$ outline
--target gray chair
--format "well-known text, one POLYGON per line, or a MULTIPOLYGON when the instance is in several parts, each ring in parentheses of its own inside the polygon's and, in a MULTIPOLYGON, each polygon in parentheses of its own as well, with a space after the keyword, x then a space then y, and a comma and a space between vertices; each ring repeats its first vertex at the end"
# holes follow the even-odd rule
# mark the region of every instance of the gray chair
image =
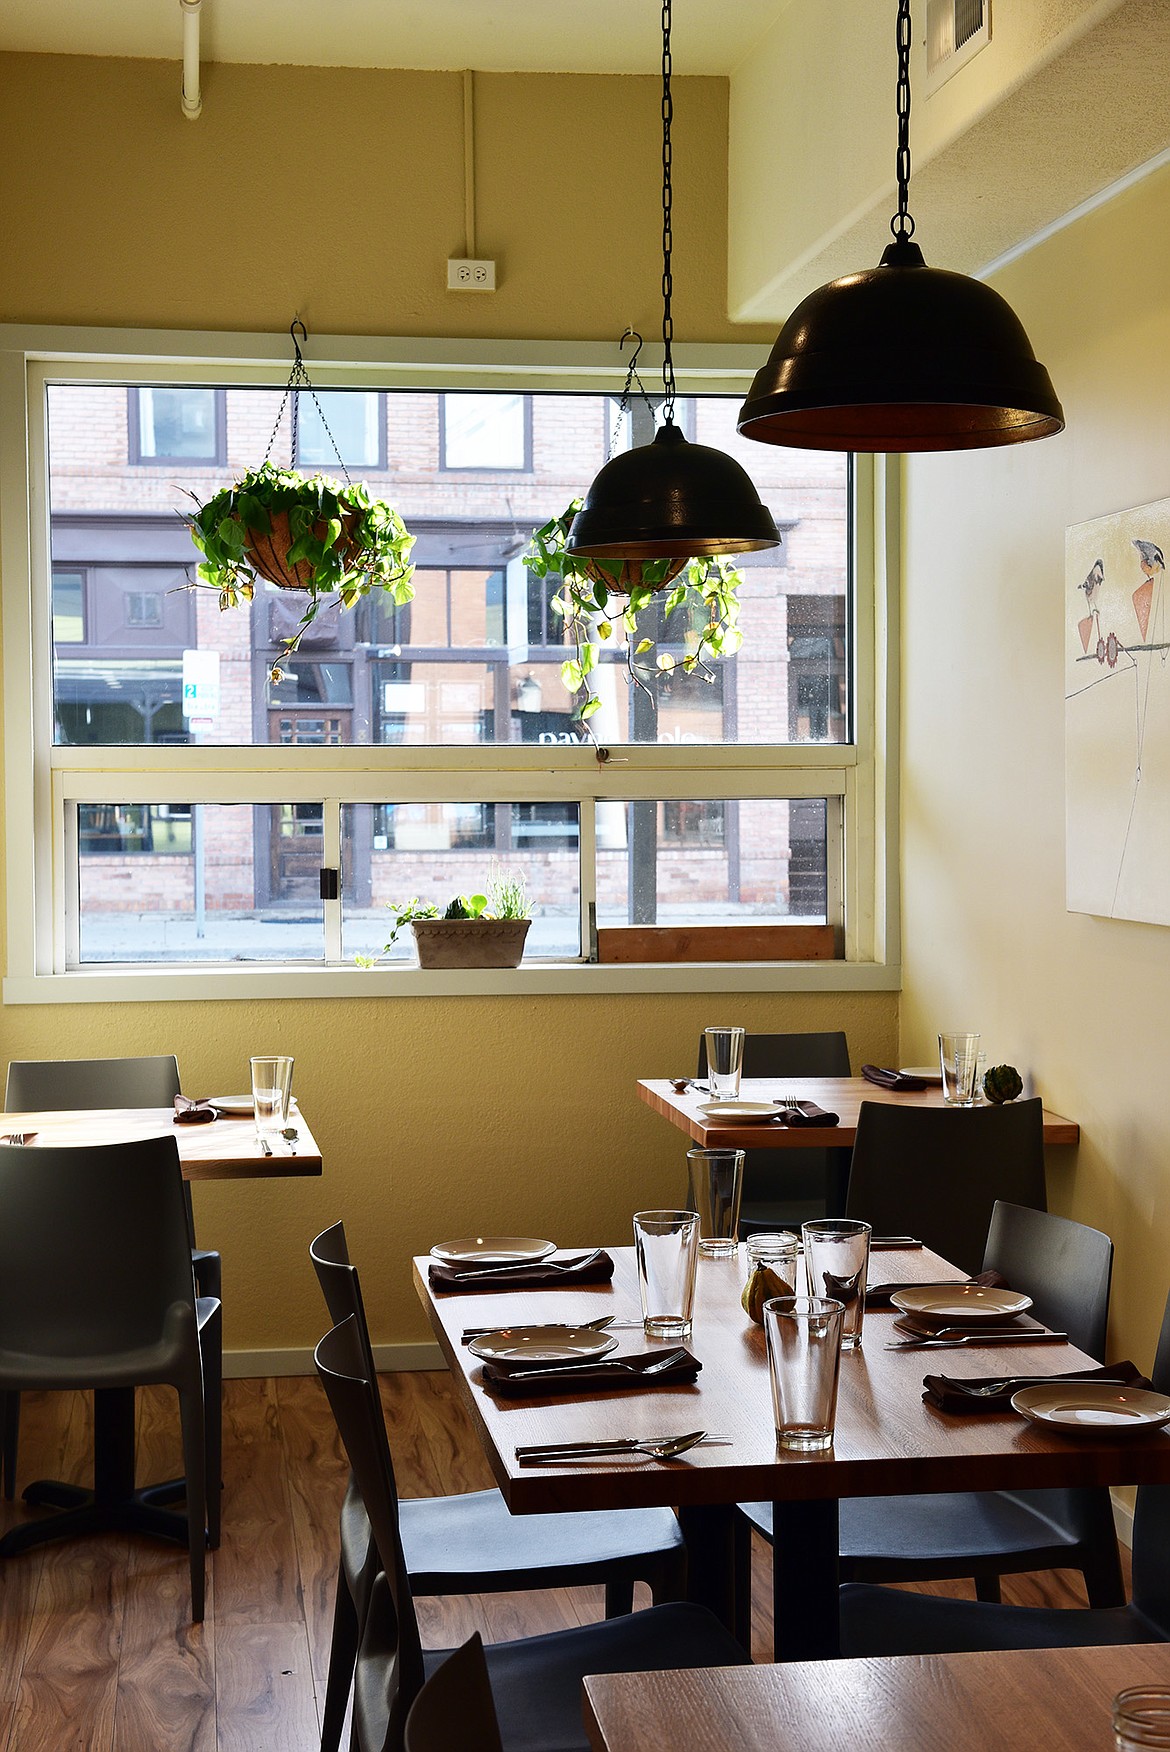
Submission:
MULTIPOLYGON (((1000 1576, 1049 1568, 1078 1569, 1083 1573, 1091 1606, 1118 1606, 1125 1597, 1109 1492, 1102 1487, 1013 1492, 959 1492, 841 1500, 840 1549, 842 1579, 859 1582, 909 1582, 973 1577, 980 1599, 998 1601, 1000 1576)), ((1048 1213, 996 1202, 982 1265, 1001 1274, 1010 1284, 1032 1296, 1036 1315, 1055 1329, 1068 1332, 1075 1346, 1100 1360, 1104 1354, 1113 1246, 1104 1233, 1048 1213)), ((739 1630, 744 1635, 750 1609, 750 1535, 752 1528, 772 1542, 772 1504, 740 1504, 736 1527, 739 1630)))
POLYGON ((426 1681, 410 1709, 405 1726, 405 1752, 464 1752, 503 1752, 482 1641, 477 1631, 462 1647, 452 1652, 426 1681))
MULTIPOLYGON (((399 1525, 399 1505, 378 1387, 370 1373, 356 1319, 352 1315, 320 1340, 315 1357, 372 1530, 379 1566, 361 1641, 354 1682, 352 1752, 404 1752, 406 1718, 426 1679, 450 1651, 422 1651, 399 1525)), ((589 1752, 581 1714, 581 1680, 588 1673, 665 1671, 750 1664, 747 1654, 716 1618, 701 1607, 677 1602, 553 1634, 490 1646, 484 1651, 502 1740, 510 1752, 589 1752)))
MULTIPOLYGON (((681 1598, 685 1585, 687 1553, 677 1519, 669 1509, 657 1508, 513 1517, 498 1489, 399 1501, 400 1538, 414 1596, 492 1592, 596 1584, 604 1584, 607 1619, 632 1611, 634 1582, 646 1582, 656 1603, 681 1598)), ((341 1513, 341 1554, 322 1733, 323 1752, 336 1752, 362 1628, 380 1563, 360 1494, 352 1480, 341 1513)), ((376 1378, 358 1272, 350 1262, 343 1224, 337 1223, 316 1238, 309 1250, 332 1321, 354 1318, 366 1372, 376 1378)))
POLYGON ((902 1106, 894 1102, 861 1102, 846 1197, 846 1215, 871 1222, 875 1233, 912 1233, 949 1261, 967 1271, 978 1270, 996 1199, 1044 1211, 1047 1205, 1044 1166, 1042 1104, 1038 1098, 1004 1105, 946 1109, 902 1106))
MULTIPOLYGON (((105 1059, 10 1061, 5 1092, 5 1111, 61 1111, 131 1107, 172 1107, 175 1096, 181 1093, 177 1060, 173 1054, 144 1057, 105 1059)), ((197 1294, 219 1300, 222 1295, 221 1254, 196 1247, 190 1187, 183 1181, 183 1195, 197 1294)), ((14 1497, 19 1433, 19 1395, 0 1397, 0 1435, 4 1496, 11 1501, 14 1497)), ((160 1486, 155 1496, 162 1501, 168 1493, 160 1486)))
MULTIPOLYGON (((842 1655, 859 1656, 1116 1645, 1170 1641, 1170 1485, 1142 1485, 1137 1490, 1133 1529, 1133 1590, 1130 1602, 1106 1609, 1032 1608, 942 1598, 856 1583, 841 1588, 842 1655)), ((1170 1394, 1170 1301, 1164 1315, 1152 1376, 1153 1386, 1162 1394, 1170 1394)))
MULTIPOLYGON (((787 1149, 750 1149, 745 1152, 744 1180, 739 1229, 741 1239, 754 1232, 799 1227, 802 1222, 818 1216, 840 1214, 848 1171, 849 1151, 820 1148, 787 1149)), ((843 1031, 784 1034, 763 1033, 745 1035, 742 1075, 750 1078, 849 1077, 851 1073, 847 1037, 843 1031)), ((700 1036, 697 1074, 700 1079, 707 1077, 705 1036, 700 1036)))
MULTIPOLYGON (((220 1477, 220 1303, 195 1297, 177 1147, 173 1137, 87 1147, 11 1146, 0 1150, 0 1391, 90 1389, 106 1404, 142 1384, 170 1383, 179 1394, 187 1494, 187 1516, 166 1518, 189 1549, 193 1619, 203 1617, 205 1555, 209 1532, 218 1540, 218 1490, 207 1496, 206 1480, 220 1477)), ((8 1557, 46 1541, 144 1524, 133 1490, 132 1444, 126 1480, 124 1451, 109 1451, 124 1423, 120 1404, 110 1428, 104 1428, 100 1407, 95 1418, 95 1486, 84 1504, 12 1529, 0 1543, 0 1555, 8 1557)), ((146 1510, 146 1525, 160 1531, 159 1511, 146 1510)), ((55 1500, 47 1487, 40 1500, 55 1500)))

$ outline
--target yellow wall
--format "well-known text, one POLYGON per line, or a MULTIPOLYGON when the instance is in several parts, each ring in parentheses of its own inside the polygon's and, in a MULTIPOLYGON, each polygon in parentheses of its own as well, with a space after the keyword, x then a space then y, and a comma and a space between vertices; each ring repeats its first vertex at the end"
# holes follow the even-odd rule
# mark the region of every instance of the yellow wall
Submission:
MULTIPOLYGON (((445 293, 445 257, 463 250, 460 83, 457 75, 243 67, 207 68, 201 121, 180 118, 177 67, 163 63, 0 56, 0 162, 5 180, 6 233, 0 255, 0 314, 5 320, 284 331, 296 311, 314 332, 615 339, 628 321, 656 333, 659 119, 654 79, 477 75, 479 250, 499 260, 503 289, 493 298, 445 293)), ((323 1317, 304 1253, 309 1238, 340 1215, 347 1221, 377 1341, 411 1341, 424 1335, 405 1260, 445 1234, 496 1228, 577 1242, 626 1240, 631 1209, 679 1197, 685 1171, 682 1136, 651 1117, 632 1094, 635 1076, 685 1073, 693 1064, 700 1027, 727 1017, 757 1030, 847 1027, 854 1060, 890 1060, 895 1048, 896 997, 737 996, 729 974, 727 996, 8 1007, 2 1015, 2 1057, 97 1056, 175 1049, 191 1094, 242 1086, 252 1050, 289 1050, 297 1056, 296 1086, 326 1157, 324 1180, 206 1187, 196 1195, 201 1238, 224 1251, 229 1349, 305 1347, 320 1333, 323 1317)), ((681 339, 766 339, 725 319, 726 83, 679 80, 676 93, 676 328, 681 339)))
POLYGON ((1170 173, 1163 171, 1017 261, 994 282, 1020 315, 1063 400, 1069 429, 1057 439, 1005 451, 913 459, 906 467, 902 794, 905 975, 901 1051, 909 1061, 928 1057, 938 1026, 981 1028, 989 1057, 1031 1071, 1047 1104, 1079 1119, 1084 1133, 1075 1161, 1054 1151, 1049 1175, 1058 1208, 1111 1232, 1117 1245, 1112 1350, 1148 1364, 1170 1279, 1170 1127, 1166 1067, 1170 930, 1066 913, 1064 882, 1063 650, 1070 601, 1063 565, 1065 526, 1165 497, 1168 487, 1167 409, 1170 405, 1170 173))

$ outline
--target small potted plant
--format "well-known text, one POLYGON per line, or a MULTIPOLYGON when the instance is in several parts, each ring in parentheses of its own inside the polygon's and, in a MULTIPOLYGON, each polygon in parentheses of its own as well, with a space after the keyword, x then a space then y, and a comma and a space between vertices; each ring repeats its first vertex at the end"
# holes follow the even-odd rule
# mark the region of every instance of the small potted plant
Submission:
MULTIPOLYGON (((389 903, 393 926, 382 953, 388 953, 408 924, 415 939, 420 968, 514 967, 520 964, 531 919, 523 873, 496 868, 492 873, 487 892, 453 897, 442 914, 436 904, 415 897, 405 903, 389 903)), ((379 957, 358 957, 360 965, 374 966, 379 957)))
MULTIPOLYGON (((185 516, 192 540, 204 557, 197 570, 197 585, 217 589, 221 611, 252 599, 257 578, 263 578, 282 589, 308 592, 310 601, 293 637, 283 640, 285 657, 292 655, 322 607, 335 598, 342 608, 349 608, 373 589, 384 590, 396 606, 410 601, 414 594, 409 556, 414 539, 389 503, 373 498, 364 483, 342 483, 320 474, 308 476, 266 461, 185 516)), ((270 674, 274 682, 283 678, 278 662, 270 674)))
POLYGON ((727 558, 625 560, 574 555, 565 551, 569 529, 583 501, 574 499, 563 514, 535 530, 522 562, 535 578, 559 577, 562 586, 552 598, 551 609, 562 617, 575 654, 561 665, 561 679, 570 693, 582 693, 573 718, 586 722, 602 705, 589 686, 589 673, 596 668, 598 644, 613 638, 617 621, 626 634, 626 657, 629 679, 644 688, 656 672, 669 672, 676 667, 714 679, 709 659, 735 654, 741 645, 738 592, 743 576, 727 558), (685 654, 680 658, 661 652, 649 663, 656 641, 645 635, 638 618, 656 596, 661 596, 664 619, 683 609, 689 622, 682 640, 685 654))

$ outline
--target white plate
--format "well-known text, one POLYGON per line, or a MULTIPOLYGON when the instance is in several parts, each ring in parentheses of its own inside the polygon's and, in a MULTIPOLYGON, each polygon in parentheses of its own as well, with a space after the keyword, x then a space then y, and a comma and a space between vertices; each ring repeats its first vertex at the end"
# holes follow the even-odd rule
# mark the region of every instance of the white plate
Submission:
POLYGON ((486 1360, 513 1363, 535 1363, 596 1358, 604 1355, 616 1348, 618 1340, 609 1333, 551 1324, 546 1326, 502 1329, 471 1341, 468 1346, 471 1353, 486 1360))
POLYGON ((900 1067, 900 1074, 910 1076, 926 1082, 941 1085, 942 1079, 941 1069, 938 1065, 926 1066, 900 1067))
MULTIPOLYGON (((207 1098, 207 1103, 223 1115, 252 1117, 254 1108, 252 1095, 238 1095, 215 1096, 207 1098)), ((295 1097, 290 1100, 289 1108, 290 1113, 297 1110, 297 1103, 295 1097)))
POLYGON ((1019 1390, 1011 1399, 1013 1408, 1030 1419, 1064 1433, 1093 1435, 1134 1433, 1160 1427, 1170 1422, 1170 1398, 1147 1390, 1102 1384, 1069 1382, 1062 1385, 1055 1384, 1039 1385, 1019 1390))
POLYGON ((957 1282, 954 1286, 909 1287, 891 1294, 891 1304, 905 1313, 921 1315, 946 1322, 963 1322, 1000 1321, 1023 1312, 1032 1307, 1032 1299, 1026 1295, 1006 1289, 957 1282))
POLYGON ((777 1117, 784 1110, 774 1103, 745 1101, 725 1101, 700 1105, 699 1112, 712 1122, 718 1124, 748 1124, 765 1122, 777 1117))
POLYGON ((504 1263, 538 1261, 545 1258, 556 1250, 556 1242, 526 1237, 466 1237, 435 1245, 430 1250, 430 1255, 446 1263, 504 1263))

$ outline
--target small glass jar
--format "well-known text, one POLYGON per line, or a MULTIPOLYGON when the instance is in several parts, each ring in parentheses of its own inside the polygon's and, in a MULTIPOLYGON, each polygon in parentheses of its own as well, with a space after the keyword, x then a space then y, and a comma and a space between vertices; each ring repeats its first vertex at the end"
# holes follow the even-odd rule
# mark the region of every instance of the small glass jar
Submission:
POLYGON ((790 1287, 786 1291, 776 1290, 776 1294, 798 1294, 797 1283, 799 1241, 795 1234, 787 1231, 752 1233, 745 1242, 745 1283, 756 1267, 761 1265, 769 1267, 783 1283, 790 1287))
POLYGON ((1140 1752, 1148 1748, 1170 1749, 1170 1687, 1143 1686, 1124 1690, 1116 1695, 1113 1701, 1113 1725, 1117 1752, 1140 1752))

